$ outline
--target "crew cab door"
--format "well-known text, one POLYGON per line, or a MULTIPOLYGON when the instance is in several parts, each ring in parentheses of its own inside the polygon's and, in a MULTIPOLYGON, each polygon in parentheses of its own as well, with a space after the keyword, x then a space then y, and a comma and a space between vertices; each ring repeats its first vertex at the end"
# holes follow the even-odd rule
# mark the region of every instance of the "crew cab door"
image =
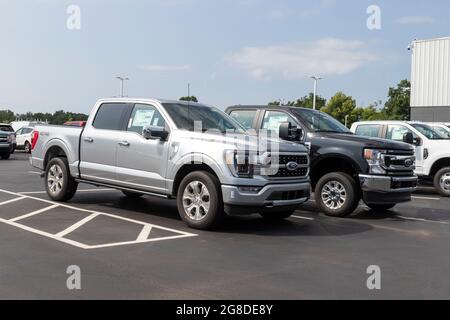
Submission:
POLYGON ((119 142, 125 126, 125 120, 129 109, 129 105, 125 103, 105 103, 100 105, 93 121, 88 123, 82 134, 80 144, 80 174, 83 179, 111 184, 117 184, 116 167, 116 154, 119 142))
POLYGON ((120 185, 126 187, 159 193, 166 193, 167 189, 165 176, 167 167, 168 160, 169 142, 158 139, 151 139, 147 140, 143 135, 143 129, 147 127, 166 129, 166 121, 156 106, 148 104, 135 104, 131 113, 127 120, 127 125, 126 129, 120 136, 117 146, 117 177, 120 185))

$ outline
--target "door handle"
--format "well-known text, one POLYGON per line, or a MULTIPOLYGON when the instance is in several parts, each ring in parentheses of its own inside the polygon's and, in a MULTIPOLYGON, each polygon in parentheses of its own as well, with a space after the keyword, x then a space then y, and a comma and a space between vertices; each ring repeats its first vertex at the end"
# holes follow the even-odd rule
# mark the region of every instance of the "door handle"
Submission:
POLYGON ((123 141, 118 143, 119 145, 120 146, 125 147, 129 147, 130 145, 130 143, 126 141, 123 141))
POLYGON ((93 143, 94 141, 95 140, 89 137, 88 138, 84 138, 84 141, 89 143, 93 143))

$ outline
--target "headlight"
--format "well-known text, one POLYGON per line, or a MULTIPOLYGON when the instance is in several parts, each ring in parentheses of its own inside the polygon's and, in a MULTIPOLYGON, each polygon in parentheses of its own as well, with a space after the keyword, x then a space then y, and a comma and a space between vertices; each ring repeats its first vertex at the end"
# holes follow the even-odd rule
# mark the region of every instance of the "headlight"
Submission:
POLYGON ((365 149, 364 152, 364 157, 367 162, 369 166, 369 173, 374 174, 386 174, 386 171, 383 169, 382 164, 384 164, 384 156, 387 152, 383 150, 369 149, 365 149))
POLYGON ((11 135, 8 135, 7 140, 8 143, 12 143, 13 140, 11 135))
POLYGON ((225 152, 225 161, 233 176, 241 178, 252 178, 254 173, 254 163, 251 159, 249 154, 239 152, 235 150, 229 150, 225 152))

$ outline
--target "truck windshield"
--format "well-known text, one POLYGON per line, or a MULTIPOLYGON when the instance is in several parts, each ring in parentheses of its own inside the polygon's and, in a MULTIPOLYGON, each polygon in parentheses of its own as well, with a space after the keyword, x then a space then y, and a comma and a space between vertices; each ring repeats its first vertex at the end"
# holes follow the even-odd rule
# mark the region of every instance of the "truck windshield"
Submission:
POLYGON ((352 132, 341 123, 337 120, 325 113, 317 111, 311 110, 302 109, 298 109, 292 108, 292 112, 298 116, 300 120, 312 130, 316 132, 328 132, 335 133, 352 134, 352 132))
POLYGON ((430 126, 424 124, 414 123, 410 125, 413 127, 428 138, 428 139, 433 140, 439 140, 448 139, 448 137, 446 137, 435 130, 430 126))
POLYGON ((14 130, 11 126, 7 125, 0 125, 0 131, 7 132, 14 132, 14 130))
POLYGON ((201 125, 202 132, 211 131, 216 131, 224 134, 228 132, 237 133, 247 133, 241 126, 225 113, 215 108, 197 104, 192 104, 190 105, 182 103, 164 103, 163 106, 175 123, 179 129, 182 129, 190 131, 194 131, 194 126, 198 127, 201 125))

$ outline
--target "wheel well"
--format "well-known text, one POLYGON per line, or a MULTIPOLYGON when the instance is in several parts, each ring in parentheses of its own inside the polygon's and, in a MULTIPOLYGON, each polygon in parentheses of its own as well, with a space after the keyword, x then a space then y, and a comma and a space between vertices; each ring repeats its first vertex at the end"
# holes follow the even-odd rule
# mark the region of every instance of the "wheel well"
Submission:
POLYGON ((432 167, 430 171, 430 176, 434 176, 438 171, 445 167, 450 167, 450 158, 444 158, 435 162, 432 167))
POLYGON ((217 175, 208 165, 204 164, 187 164, 183 166, 182 166, 176 175, 173 186, 172 195, 175 196, 177 195, 178 189, 184 177, 193 172, 198 171, 205 171, 210 173, 216 177, 218 179, 217 175))
POLYGON ((45 169, 47 165, 49 161, 50 161, 54 158, 58 157, 67 158, 67 156, 63 149, 57 146, 52 146, 47 152, 44 159, 44 167, 45 169))
POLYGON ((310 175, 313 189, 317 183, 320 179, 320 178, 329 173, 334 172, 342 172, 346 173, 350 175, 356 179, 358 174, 358 169, 351 161, 341 158, 335 157, 328 158, 321 160, 315 164, 313 169, 310 175))

